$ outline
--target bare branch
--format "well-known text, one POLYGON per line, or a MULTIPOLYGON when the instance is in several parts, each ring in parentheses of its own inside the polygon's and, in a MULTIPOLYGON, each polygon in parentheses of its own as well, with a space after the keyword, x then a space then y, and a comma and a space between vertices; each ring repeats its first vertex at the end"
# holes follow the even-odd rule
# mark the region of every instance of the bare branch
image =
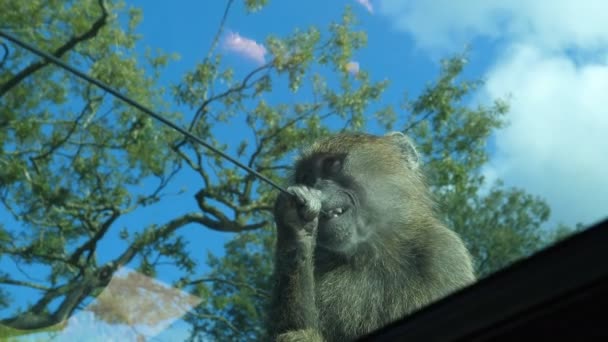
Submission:
POLYGON ((9 54, 9 50, 7 44, 3 42, 1 44, 0 42, 0 47, 2 47, 3 53, 2 58, 0 58, 0 69, 3 68, 4 64, 8 58, 9 54))
POLYGON ((162 197, 166 195, 161 193, 169 184, 172 179, 178 174, 181 169, 181 167, 178 163, 174 163, 173 168, 167 175, 164 174, 159 176, 160 182, 151 194, 142 197, 137 200, 137 205, 132 208, 129 208, 128 211, 134 210, 139 205, 149 205, 158 202, 162 197))
POLYGON ((249 88, 261 80, 263 78, 259 78, 249 84, 250 79, 257 73, 272 67, 273 63, 272 61, 251 71, 241 82, 238 86, 232 87, 225 91, 219 94, 212 96, 203 102, 197 111, 196 114, 191 123, 189 130, 192 130, 196 124, 199 118, 204 112, 210 103, 228 96, 233 93, 242 91, 249 88))
POLYGON ((215 315, 206 314, 190 313, 190 315, 192 315, 202 319, 209 319, 221 322, 225 324, 233 331, 240 334, 240 330, 233 325, 229 320, 224 317, 215 315))
POLYGON ((219 26, 214 37, 211 45, 205 58, 205 61, 208 61, 210 58, 218 43, 225 26, 230 9, 234 1, 235 0, 228 0, 219 26))
POLYGON ((199 206, 203 212, 210 214, 217 219, 213 219, 206 215, 202 218, 199 222, 208 228, 214 230, 224 232, 239 232, 259 229, 267 225, 269 222, 263 221, 247 225, 244 226, 234 221, 227 218, 220 210, 213 206, 211 206, 199 201, 199 206))
POLYGON ((122 254, 107 265, 114 267, 119 267, 128 263, 147 246, 153 243, 169 236, 180 228, 192 223, 198 224, 217 231, 226 232, 238 232, 259 229, 269 224, 264 221, 243 226, 231 221, 221 222, 214 220, 207 216, 199 213, 188 213, 172 220, 157 228, 153 229, 149 228, 130 245, 122 254))
MULTIPOLYGON (((238 86, 234 86, 223 92, 219 94, 212 96, 204 101, 201 105, 197 110, 194 117, 191 122, 188 130, 191 131, 193 130, 201 116, 205 113, 206 109, 211 102, 221 99, 228 96, 233 93, 242 91, 247 89, 254 85, 261 80, 263 76, 257 79, 250 84, 249 83, 250 79, 257 73, 272 67, 274 61, 271 61, 251 71, 241 82, 238 86)), ((174 144, 175 148, 179 148, 189 140, 185 138, 174 144)))
POLYGON ((434 114, 434 111, 429 111, 421 118, 413 122, 404 129, 401 131, 404 133, 409 133, 407 132, 414 128, 422 122, 426 120, 433 114, 434 114))
POLYGON ((116 219, 120 216, 120 211, 114 209, 111 215, 99 228, 92 237, 82 245, 76 249, 69 259, 71 264, 77 264, 79 259, 83 252, 87 250, 91 251, 90 256, 95 249, 98 242, 107 232, 116 219))
MULTIPOLYGON (((223 196, 219 194, 211 189, 203 188, 195 194, 195 198, 199 207, 203 212, 207 212, 218 218, 223 221, 229 220, 222 212, 218 210, 214 207, 206 205, 205 200, 206 198, 210 198, 221 203, 234 211, 237 209, 237 206, 223 196)), ((233 192, 233 189, 229 189, 227 185, 223 185, 222 188, 229 192, 233 192)))
MULTIPOLYGON (((321 107, 321 104, 316 104, 309 110, 303 113, 290 120, 270 134, 263 137, 258 145, 258 146, 250 158, 248 166, 252 167, 258 155, 261 153, 266 142, 274 140, 282 131, 302 120, 311 115, 321 107)), ((329 114, 325 114, 323 117, 330 115, 335 112, 331 111, 329 114)))
POLYGON ((43 285, 31 282, 16 280, 6 277, 0 277, 0 283, 11 285, 28 287, 31 288, 45 291, 49 291, 51 288, 48 287, 43 285))

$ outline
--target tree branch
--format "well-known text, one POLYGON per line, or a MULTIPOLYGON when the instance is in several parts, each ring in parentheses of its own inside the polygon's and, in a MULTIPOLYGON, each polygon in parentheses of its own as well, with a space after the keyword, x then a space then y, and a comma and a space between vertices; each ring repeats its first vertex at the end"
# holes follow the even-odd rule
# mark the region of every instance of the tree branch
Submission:
POLYGON ((219 41, 221 35, 224 29, 230 9, 234 1, 235 0, 228 0, 219 26, 214 37, 211 45, 209 49, 205 58, 205 62, 209 60, 219 41))
POLYGON ((17 329, 24 330, 31 330, 49 327, 66 321, 69 316, 81 302, 85 298, 91 294, 96 289, 100 287, 105 287, 109 281, 112 273, 108 271, 108 267, 104 267, 84 275, 80 280, 73 279, 66 284, 56 288, 49 289, 40 300, 27 311, 10 318, 0 321, 4 325, 17 329), (49 303, 60 296, 65 296, 56 310, 52 313, 47 312, 49 303))
POLYGON ((180 228, 188 224, 194 223, 202 225, 210 229, 223 232, 239 232, 260 229, 269 223, 264 221, 247 225, 240 225, 232 221, 224 222, 219 222, 214 220, 209 217, 199 213, 188 213, 166 223, 159 228, 153 229, 149 228, 125 250, 122 254, 107 265, 117 268, 130 262, 138 253, 142 251, 144 247, 149 245, 154 242, 167 237, 180 228))
MULTIPOLYGON (((98 242, 107 232, 111 226, 120 215, 120 212, 117 210, 113 210, 111 215, 101 226, 93 236, 92 238, 87 241, 75 250, 72 254, 69 259, 69 263, 73 264, 77 264, 79 259, 83 252, 87 250, 94 251, 98 242)), ((92 255, 92 253, 89 254, 92 255)))
MULTIPOLYGON (((251 71, 241 82, 238 86, 234 86, 219 94, 212 96, 207 99, 200 105, 195 114, 189 126, 188 131, 192 131, 210 103, 230 95, 230 94, 244 90, 249 88, 258 82, 261 78, 257 79, 250 84, 248 83, 253 76, 259 72, 272 67, 274 63, 271 61, 251 71)), ((189 139, 185 138, 174 144, 175 148, 179 148, 186 143, 189 139)))
MULTIPOLYGON (((77 44, 90 39, 96 36, 101 28, 106 25, 108 14, 102 0, 98 0, 98 3, 101 9, 102 14, 87 31, 80 35, 74 37, 69 40, 63 45, 56 49, 52 54, 56 57, 60 58, 67 52, 74 48, 77 44)), ((0 97, 4 96, 7 92, 17 85, 26 78, 49 64, 49 61, 45 60, 31 64, 1 86, 0 87, 0 97)))
POLYGON ((49 291, 50 289, 49 287, 39 284, 31 282, 16 280, 6 277, 0 277, 0 283, 1 283, 9 285, 22 286, 40 290, 45 291, 49 291))
POLYGON ((3 68, 4 64, 8 58, 9 54, 9 50, 7 44, 3 42, 1 44, 0 42, 0 47, 2 47, 3 53, 2 57, 0 60, 0 69, 3 68))
POLYGON ((71 123, 65 136, 61 138, 56 142, 50 145, 47 151, 42 152, 35 156, 30 157, 31 162, 37 167, 36 162, 38 160, 43 159, 49 156, 54 152, 61 146, 69 140, 76 130, 80 125, 80 121, 92 108, 94 100, 89 99, 86 103, 78 116, 71 123))
POLYGON ((197 111, 191 123, 189 128, 190 132, 194 127, 200 117, 211 102, 221 99, 233 93, 242 91, 250 87, 258 82, 261 78, 257 79, 250 84, 248 83, 251 78, 256 74, 261 71, 271 68, 273 64, 271 61, 251 71, 241 82, 238 86, 232 87, 221 93, 216 95, 212 96, 203 102, 197 111))
POLYGON ((429 111, 421 118, 418 119, 413 122, 401 131, 404 133, 407 133, 418 125, 422 122, 427 120, 429 117, 435 113, 435 111, 429 111))
POLYGON ((224 317, 216 315, 205 314, 193 313, 188 313, 191 315, 195 316, 204 320, 209 320, 207 319, 218 321, 223 323, 227 325, 230 329, 236 333, 240 334, 242 332, 232 324, 229 320, 224 317))
POLYGON ((282 131, 311 115, 321 107, 321 104, 316 104, 310 108, 310 109, 288 121, 282 126, 278 128, 270 134, 263 137, 260 141, 255 151, 251 154, 248 165, 249 167, 253 167, 254 162, 257 157, 262 151, 266 142, 275 140, 275 139, 282 131))
POLYGON ((215 277, 206 277, 204 278, 196 279, 189 282, 185 285, 195 285, 200 283, 211 282, 217 282, 226 284, 230 285, 234 287, 238 290, 240 288, 246 288, 252 291, 257 296, 263 298, 269 298, 269 293, 261 289, 255 287, 245 282, 234 281, 215 277))

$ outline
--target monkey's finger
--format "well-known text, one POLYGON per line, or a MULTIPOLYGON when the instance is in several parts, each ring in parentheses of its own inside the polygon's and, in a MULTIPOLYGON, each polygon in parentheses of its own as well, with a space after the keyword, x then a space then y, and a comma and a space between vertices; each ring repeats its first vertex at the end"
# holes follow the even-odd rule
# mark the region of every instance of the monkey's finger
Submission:
POLYGON ((314 197, 309 201, 307 203, 302 209, 301 215, 305 220, 310 221, 317 217, 318 217, 319 214, 321 209, 321 201, 316 197, 314 197))
POLYGON ((287 191, 293 195, 297 203, 301 205, 308 206, 310 202, 316 199, 321 199, 321 191, 307 187, 301 186, 288 187, 287 191))
POLYGON ((306 188, 299 186, 292 186, 287 188, 288 192, 293 195, 293 198, 297 204, 302 205, 306 205, 307 200, 309 196, 306 196, 306 188))
POLYGON ((321 208, 321 192, 318 190, 300 186, 288 187, 288 191, 294 195, 294 199, 301 207, 299 211, 300 215, 304 220, 308 221, 312 220, 319 215, 321 208))

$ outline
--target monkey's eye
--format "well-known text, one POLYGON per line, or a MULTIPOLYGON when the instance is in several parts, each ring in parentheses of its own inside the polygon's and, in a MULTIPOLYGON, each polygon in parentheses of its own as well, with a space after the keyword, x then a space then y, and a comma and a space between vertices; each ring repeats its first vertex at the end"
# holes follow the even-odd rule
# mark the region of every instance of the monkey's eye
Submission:
POLYGON ((300 165, 299 167, 298 165, 295 175, 295 180, 297 184, 304 184, 309 185, 313 184, 316 177, 315 178, 315 173, 313 169, 306 165, 300 165))
POLYGON ((311 185, 311 187, 314 183, 315 179, 315 175, 310 172, 303 172, 296 178, 298 183, 302 184, 311 185))
POLYGON ((322 162, 322 170, 323 174, 329 176, 338 174, 342 169, 342 162, 343 162, 342 158, 335 156, 330 156, 325 158, 322 162))

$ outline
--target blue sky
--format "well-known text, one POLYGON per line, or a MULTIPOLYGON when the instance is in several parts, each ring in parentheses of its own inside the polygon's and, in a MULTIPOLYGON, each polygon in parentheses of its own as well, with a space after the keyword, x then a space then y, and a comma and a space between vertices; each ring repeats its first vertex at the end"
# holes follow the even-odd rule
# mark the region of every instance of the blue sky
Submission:
MULTIPOLYGON (((368 37, 368 46, 354 55, 354 60, 376 80, 390 79, 390 86, 380 102, 398 104, 405 91, 415 96, 427 82, 436 79, 439 59, 462 51, 466 44, 471 44, 470 62, 464 77, 486 79, 486 85, 472 98, 472 104, 485 103, 497 97, 511 96, 510 126, 494 134, 490 162, 482 171, 491 179, 502 178, 507 185, 520 187, 545 198, 552 207, 552 223, 592 223, 608 215, 608 180, 602 172, 608 167, 608 140, 604 136, 608 129, 608 96, 608 26, 603 13, 608 13, 608 2, 598 0, 512 1, 503 3, 478 0, 441 0, 425 1, 399 0, 269 1, 269 5, 258 13, 246 14, 241 1, 236 0, 225 29, 261 46, 268 34, 287 35, 297 28, 304 29, 312 25, 323 29, 332 21, 339 20, 345 5, 351 5, 368 37)), ((137 31, 142 35, 139 47, 160 48, 167 52, 177 52, 182 57, 163 72, 160 87, 178 83, 183 76, 205 57, 224 10, 225 1, 189 1, 169 2, 134 0, 126 3, 143 9, 143 20, 137 31)), ((178 212, 196 210, 191 197, 181 196, 158 207, 152 207, 122 220, 119 225, 130 227, 166 221, 178 212)), ((220 255, 223 244, 232 236, 190 226, 186 231, 202 261, 206 248, 220 255)), ((224 64, 234 68, 237 79, 256 67, 258 62, 222 45, 217 50, 225 56, 224 64)), ((244 125, 232 124, 217 131, 219 139, 229 143, 231 136, 244 133, 244 125)), ((186 175, 178 179, 174 187, 195 189, 201 185, 198 179, 186 175)), ((121 244, 113 240, 100 245, 109 259, 121 244)), ((275 101, 290 101, 289 93, 280 91, 271 95, 275 101)), ((174 107, 187 117, 192 114, 187 109, 174 107)), ((370 132, 380 134, 380 130, 373 128, 370 132)))
MULTIPOLYGON (((314 25, 324 30, 332 21, 339 21, 345 5, 351 5, 360 23, 360 27, 368 33, 368 46, 356 54, 355 58, 361 68, 369 72, 373 80, 389 79, 391 84, 383 97, 383 103, 399 104, 405 90, 414 95, 429 81, 433 80, 438 73, 438 60, 446 54, 430 56, 415 46, 415 42, 408 36, 392 28, 391 22, 380 16, 371 14, 355 1, 336 1, 331 7, 322 1, 302 2, 296 6, 291 2, 272 2, 260 12, 247 14, 241 1, 235 1, 226 24, 225 33, 216 51, 224 56, 224 65, 235 69, 235 79, 240 79, 260 64, 255 60, 226 49, 226 36, 233 32, 262 45, 269 34, 286 36, 298 28, 302 30, 314 25)), ((128 5, 143 8, 143 19, 137 30, 142 36, 139 46, 143 52, 144 47, 160 48, 167 52, 177 52, 180 56, 179 60, 171 63, 163 72, 160 85, 177 84, 184 75, 204 59, 211 44, 225 7, 225 1, 180 1, 179 6, 167 6, 165 2, 127 1, 128 5)), ((148 223, 159 223, 174 217, 175 213, 197 210, 191 196, 179 196, 176 201, 164 202, 162 207, 154 206, 122 220, 118 225, 136 226, 148 223)), ((194 226, 186 229, 190 241, 201 241, 195 246, 198 252, 202 246, 214 253, 222 253, 223 244, 233 235, 206 230, 194 226)), ((245 125, 231 121, 229 126, 219 126, 215 136, 229 145, 233 136, 249 134, 245 125)), ((195 189, 201 185, 199 177, 181 175, 174 185, 175 189, 183 188, 195 189)), ((482 72, 484 58, 473 49, 471 56, 479 63, 472 63, 466 72, 466 77, 478 77, 482 72)), ((267 97, 267 101, 294 102, 292 93, 279 89, 267 97)), ((104 256, 110 259, 121 242, 107 239, 99 248, 107 248, 104 256)), ((186 118, 193 114, 189 108, 173 107, 182 111, 186 118)), ((486 54, 491 53, 491 46, 479 42, 486 54)), ((464 44, 449 52, 462 52, 464 44)), ((372 133, 383 134, 381 130, 372 127, 372 133)))
MULTIPOLYGON (((361 68, 369 72, 373 80, 390 79, 390 86, 380 102, 397 104, 405 92, 415 95, 438 74, 438 59, 463 51, 464 45, 471 44, 470 62, 463 76, 470 78, 483 78, 488 82, 472 100, 472 104, 485 103, 499 97, 511 96, 512 110, 508 118, 510 126, 493 136, 492 160, 484 171, 490 179, 501 178, 509 185, 523 188, 548 200, 553 210, 552 223, 591 223, 606 216, 605 204, 608 200, 608 184, 601 172, 608 163, 608 143, 601 136, 608 126, 608 116, 602 93, 608 83, 607 70, 608 24, 598 15, 608 4, 592 0, 578 2, 569 0, 528 2, 519 0, 502 5, 473 0, 457 2, 442 0, 419 2, 404 0, 343 0, 330 2, 314 0, 305 2, 271 1, 261 12, 246 14, 241 1, 235 1, 225 29, 262 45, 268 34, 286 35, 297 28, 304 29, 312 25, 324 28, 332 21, 339 19, 345 5, 351 5, 368 37, 368 46, 353 57, 361 68)), ((175 83, 205 57, 218 25, 226 3, 222 1, 180 1, 178 6, 169 6, 165 3, 138 0, 127 2, 144 10, 144 17, 138 31, 143 35, 141 45, 161 48, 168 52, 178 52, 182 58, 170 66, 163 75, 163 82, 175 83)), ((223 45, 217 50, 224 55, 226 65, 235 68, 236 76, 244 75, 257 65, 256 61, 229 50, 223 45)), ((220 138, 229 142, 231 134, 238 133, 238 123, 231 123, 230 130, 218 130, 220 138)), ((277 101, 289 101, 289 92, 277 92, 273 95, 277 101)), ((216 247, 215 234, 211 233, 208 247, 216 247)), ((372 126, 372 133, 384 133, 372 126)), ((216 242, 225 240, 221 235, 216 242)))

